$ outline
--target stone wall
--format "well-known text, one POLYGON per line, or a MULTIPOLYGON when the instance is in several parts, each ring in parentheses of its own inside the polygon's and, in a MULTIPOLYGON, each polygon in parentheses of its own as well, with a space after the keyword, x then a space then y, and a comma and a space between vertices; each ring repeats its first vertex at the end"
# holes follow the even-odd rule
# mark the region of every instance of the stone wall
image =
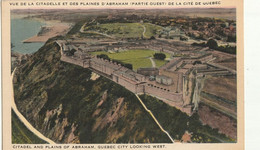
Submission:
POLYGON ((145 86, 143 85, 137 84, 136 82, 129 80, 129 79, 119 75, 115 74, 113 74, 112 78, 114 82, 115 82, 121 85, 130 91, 136 94, 139 93, 144 93, 145 86))
POLYGON ((92 59, 91 57, 90 63, 90 67, 93 69, 97 70, 110 76, 114 73, 113 72, 121 67, 121 65, 119 65, 110 61, 100 58, 94 57, 92 59))
POLYGON ((63 55, 61 57, 61 61, 67 62, 73 64, 78 65, 84 67, 84 60, 80 60, 76 58, 70 57, 63 55))
POLYGON ((137 71, 137 73, 147 76, 152 76, 160 74, 159 73, 159 69, 155 68, 138 68, 137 71))
POLYGON ((182 94, 172 92, 168 92, 168 91, 159 87, 152 86, 146 85, 145 88, 145 93, 153 95, 157 97, 169 100, 169 101, 182 103, 183 99, 182 101, 182 94))

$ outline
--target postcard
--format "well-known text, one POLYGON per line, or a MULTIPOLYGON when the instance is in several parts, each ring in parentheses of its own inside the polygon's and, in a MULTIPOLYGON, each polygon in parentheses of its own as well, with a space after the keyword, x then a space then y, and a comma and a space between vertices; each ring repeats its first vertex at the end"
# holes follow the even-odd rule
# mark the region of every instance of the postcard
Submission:
POLYGON ((75 1, 63 0, 46 1, 34 0, 3 0, 2 5, 2 33, 3 113, 3 146, 4 150, 43 149, 67 149, 71 150, 102 149, 174 149, 201 150, 205 149, 244 150, 244 126, 243 35, 243 5, 242 0, 118 0, 75 1))

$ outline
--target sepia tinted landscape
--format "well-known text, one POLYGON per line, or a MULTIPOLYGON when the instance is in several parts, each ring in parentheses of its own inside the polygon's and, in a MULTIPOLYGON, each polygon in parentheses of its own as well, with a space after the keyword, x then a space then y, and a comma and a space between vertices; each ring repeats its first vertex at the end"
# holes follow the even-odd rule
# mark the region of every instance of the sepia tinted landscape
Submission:
POLYGON ((236 38, 236 8, 183 8, 179 9, 86 9, 77 10, 53 9, 11 10, 11 50, 14 99, 12 117, 12 142, 21 144, 30 143, 159 143, 235 143, 237 139, 237 82, 236 57, 237 49, 236 38))

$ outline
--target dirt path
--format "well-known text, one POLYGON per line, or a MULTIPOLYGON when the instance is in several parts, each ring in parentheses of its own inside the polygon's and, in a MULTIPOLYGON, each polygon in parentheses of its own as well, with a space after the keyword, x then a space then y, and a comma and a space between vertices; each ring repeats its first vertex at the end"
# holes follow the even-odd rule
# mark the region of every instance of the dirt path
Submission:
POLYGON ((173 139, 167 131, 163 129, 163 128, 153 114, 145 105, 137 94, 135 94, 138 99, 144 108, 151 116, 156 123, 158 125, 162 132, 164 132, 166 135, 167 133, 167 135, 174 144, 174 140, 173 139))
POLYGON ((147 28, 143 25, 142 25, 144 29, 143 33, 143 37, 147 37, 145 35, 146 29, 147 28))
POLYGON ((152 67, 156 67, 156 63, 154 61, 152 57, 149 57, 150 60, 152 64, 152 67))
MULTIPOLYGON (((21 122, 33 133, 41 139, 49 143, 50 144, 55 144, 55 142, 46 137, 31 125, 27 120, 19 111, 17 108, 16 104, 15 103, 14 96, 13 96, 12 101, 11 106, 13 110, 16 114, 21 122)), ((12 73, 11 78, 13 79, 14 74, 16 70, 16 67, 12 73)), ((13 83, 12 85, 12 96, 13 94, 14 95, 13 87, 13 83)))

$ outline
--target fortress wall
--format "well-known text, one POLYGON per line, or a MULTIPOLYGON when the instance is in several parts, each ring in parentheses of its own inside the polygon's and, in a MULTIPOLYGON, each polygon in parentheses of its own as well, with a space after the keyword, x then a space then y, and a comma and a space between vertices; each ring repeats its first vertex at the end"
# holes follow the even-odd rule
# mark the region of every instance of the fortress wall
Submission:
POLYGON ((190 116, 191 116, 193 112, 192 107, 192 105, 188 105, 184 106, 184 103, 182 99, 182 94, 176 94, 167 92, 163 92, 156 89, 152 89, 152 87, 147 87, 146 85, 145 90, 146 90, 145 93, 149 95, 154 96, 171 106, 175 107, 176 108, 190 116))
POLYGON ((84 63, 83 65, 84 61, 82 60, 80 60, 76 58, 66 56, 62 55, 61 57, 61 61, 67 62, 73 64, 83 67, 84 67, 84 63))
POLYGON ((145 85, 137 85, 136 92, 136 93, 143 94, 145 93, 145 85))
POLYGON ((146 44, 142 45, 134 45, 136 46, 130 45, 125 46, 123 45, 119 45, 119 46, 117 45, 113 46, 109 46, 108 49, 149 49, 154 50, 159 52, 161 51, 171 53, 173 53, 171 48, 166 48, 168 49, 163 48, 162 50, 161 46, 157 45, 159 46, 153 46, 155 45, 151 46, 150 44, 146 44))
POLYGON ((157 88, 146 86, 145 87, 145 93, 149 95, 154 96, 161 100, 169 105, 174 107, 189 115, 192 115, 193 110, 192 109, 192 105, 187 105, 187 103, 184 107, 184 103, 182 94, 178 93, 173 93, 165 91, 163 91, 157 88))
POLYGON ((121 76, 118 76, 118 82, 117 83, 121 85, 127 89, 134 93, 137 93, 136 87, 137 87, 134 83, 130 82, 128 82, 130 81, 121 76))
POLYGON ((114 63, 108 61, 101 58, 92 58, 90 61, 90 67, 104 73, 108 75, 112 75, 114 71, 121 67, 121 66, 114 63))
POLYGON ((89 68, 90 66, 90 59, 88 59, 84 61, 83 66, 85 68, 89 68))
POLYGON ((102 72, 103 70, 102 69, 102 65, 93 61, 90 62, 90 67, 98 71, 102 72))
POLYGON ((180 108, 176 107, 179 109, 183 112, 189 115, 190 116, 191 116, 193 112, 192 107, 193 106, 189 105, 184 107, 178 107, 180 108))
POLYGON ((183 74, 185 75, 183 76, 186 76, 190 74, 194 69, 195 68, 189 68, 187 72, 183 74))
MULTIPOLYGON (((187 63, 186 62, 182 60, 180 61, 174 66, 173 66, 175 70, 180 67, 183 63, 187 63)), ((171 67, 170 69, 172 69, 171 67)))
POLYGON ((174 66, 180 63, 181 66, 182 62, 182 59, 180 58, 176 58, 170 61, 170 62, 165 64, 162 68, 163 69, 171 69, 173 67, 175 68, 172 70, 176 70, 178 68, 174 66))
POLYGON ((108 75, 112 75, 112 74, 114 70, 114 69, 107 66, 105 64, 99 63, 95 61, 90 61, 90 67, 96 70, 108 75))
POLYGON ((217 68, 224 69, 229 71, 233 74, 236 74, 236 70, 231 69, 227 67, 214 63, 210 62, 212 63, 206 63, 209 65, 217 68))
POLYGON ((137 68, 137 73, 141 74, 146 76, 157 75, 159 74, 159 70, 158 69, 152 70, 138 69, 137 68))
POLYGON ((171 102, 174 103, 176 103, 177 106, 177 103, 181 103, 182 105, 182 94, 175 93, 166 91, 164 89, 156 88, 158 87, 145 86, 145 93, 156 96, 157 97, 164 99, 166 99, 171 102))
POLYGON ((226 70, 221 70, 223 71, 211 71, 198 73, 198 74, 203 75, 230 75, 231 73, 230 72, 226 70))
POLYGON ((144 76, 140 74, 136 74, 136 76, 135 76, 137 80, 141 82, 145 82, 145 76, 144 76))
POLYGON ((194 90, 191 88, 195 86, 193 80, 194 82, 193 76, 192 74, 183 78, 184 82, 183 80, 183 97, 184 105, 187 105, 192 103, 192 97, 191 99, 192 95, 192 91, 194 90))
POLYGON ((91 61, 95 61, 95 62, 104 64, 112 67, 117 68, 121 67, 121 65, 119 65, 110 61, 106 60, 102 58, 93 57, 91 60, 91 61))

